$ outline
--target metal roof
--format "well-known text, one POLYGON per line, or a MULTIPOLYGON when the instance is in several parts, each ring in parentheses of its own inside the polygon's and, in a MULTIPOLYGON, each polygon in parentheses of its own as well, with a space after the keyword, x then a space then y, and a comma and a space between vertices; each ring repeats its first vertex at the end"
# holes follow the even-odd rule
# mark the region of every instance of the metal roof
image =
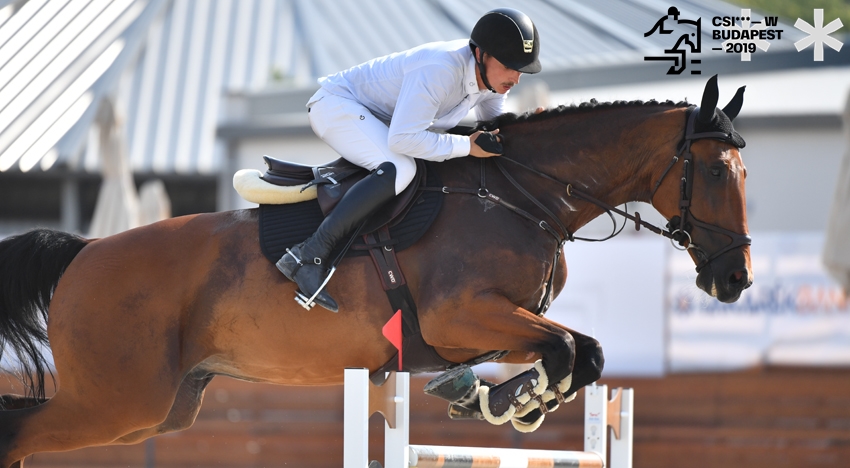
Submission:
POLYGON ((73 153, 79 145, 80 133, 85 133, 100 100, 125 66, 162 1, 122 0, 105 1, 99 0, 31 0, 26 2, 8 2, 0 11, 0 71, 0 172, 14 168, 23 171, 49 169, 62 155, 73 153))
MULTIPOLYGON (((226 151, 216 139, 216 125, 235 111, 225 106, 225 95, 255 94, 274 89, 315 89, 315 79, 379 56, 431 41, 467 38, 478 16, 501 5, 520 9, 534 18, 542 37, 541 61, 547 73, 644 62, 643 57, 672 46, 669 36, 643 36, 647 28, 667 13, 670 3, 662 0, 467 0, 356 0, 33 0, 12 2, 0 10, 0 170, 45 170, 59 164, 74 170, 99 170, 96 150, 84 152, 92 119, 100 99, 110 93, 124 117, 123 131, 133 169, 138 172, 214 173, 226 151)), ((710 17, 740 14, 740 7, 717 1, 680 0, 675 3, 685 18, 703 17, 703 48, 710 47, 710 17)), ((784 47, 791 47, 796 30, 785 26, 784 47)))

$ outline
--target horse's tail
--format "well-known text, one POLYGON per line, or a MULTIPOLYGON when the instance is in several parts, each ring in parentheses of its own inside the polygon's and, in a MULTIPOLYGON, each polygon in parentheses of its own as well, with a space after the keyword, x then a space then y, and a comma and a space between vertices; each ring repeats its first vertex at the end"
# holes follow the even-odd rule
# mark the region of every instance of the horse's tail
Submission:
POLYGON ((20 235, 13 236, 0 241, 0 360, 3 356, 3 351, 13 351, 20 363, 21 373, 18 375, 32 397, 44 399, 44 375, 49 366, 41 351, 41 346, 48 344, 46 325, 49 305, 54 291, 63 273, 75 257, 90 241, 69 233, 45 229, 37 229, 20 235))

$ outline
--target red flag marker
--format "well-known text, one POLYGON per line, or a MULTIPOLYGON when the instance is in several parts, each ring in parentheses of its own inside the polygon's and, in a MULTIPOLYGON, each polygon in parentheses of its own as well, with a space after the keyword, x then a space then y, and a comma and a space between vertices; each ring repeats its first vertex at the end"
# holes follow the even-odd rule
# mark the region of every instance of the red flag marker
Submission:
POLYGON ((402 317, 401 310, 398 310, 388 322, 384 326, 382 329, 383 336, 389 340, 398 351, 398 361, 399 371, 402 371, 402 317))

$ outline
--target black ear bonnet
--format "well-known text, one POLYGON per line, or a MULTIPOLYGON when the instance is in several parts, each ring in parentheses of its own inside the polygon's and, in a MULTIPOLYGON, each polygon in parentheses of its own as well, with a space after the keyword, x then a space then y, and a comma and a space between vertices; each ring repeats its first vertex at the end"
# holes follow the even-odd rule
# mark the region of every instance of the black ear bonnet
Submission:
POLYGON ((695 122, 694 129, 695 133, 712 132, 720 132, 726 134, 727 138, 715 138, 733 145, 738 148, 744 148, 746 144, 744 140, 734 129, 732 122, 739 112, 743 104, 743 95, 745 90, 743 86, 737 90, 736 94, 722 110, 716 107, 719 96, 716 74, 706 82, 706 85, 699 110, 699 114, 695 122))

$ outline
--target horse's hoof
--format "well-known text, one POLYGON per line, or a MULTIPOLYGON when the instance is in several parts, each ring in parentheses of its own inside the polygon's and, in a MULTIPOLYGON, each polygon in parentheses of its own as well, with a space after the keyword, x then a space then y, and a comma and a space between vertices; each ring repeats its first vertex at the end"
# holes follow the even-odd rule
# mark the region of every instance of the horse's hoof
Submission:
POLYGON ((427 383, 423 389, 424 393, 441 398, 450 402, 465 406, 473 400, 476 399, 479 385, 479 379, 468 365, 461 365, 442 373, 427 383))

